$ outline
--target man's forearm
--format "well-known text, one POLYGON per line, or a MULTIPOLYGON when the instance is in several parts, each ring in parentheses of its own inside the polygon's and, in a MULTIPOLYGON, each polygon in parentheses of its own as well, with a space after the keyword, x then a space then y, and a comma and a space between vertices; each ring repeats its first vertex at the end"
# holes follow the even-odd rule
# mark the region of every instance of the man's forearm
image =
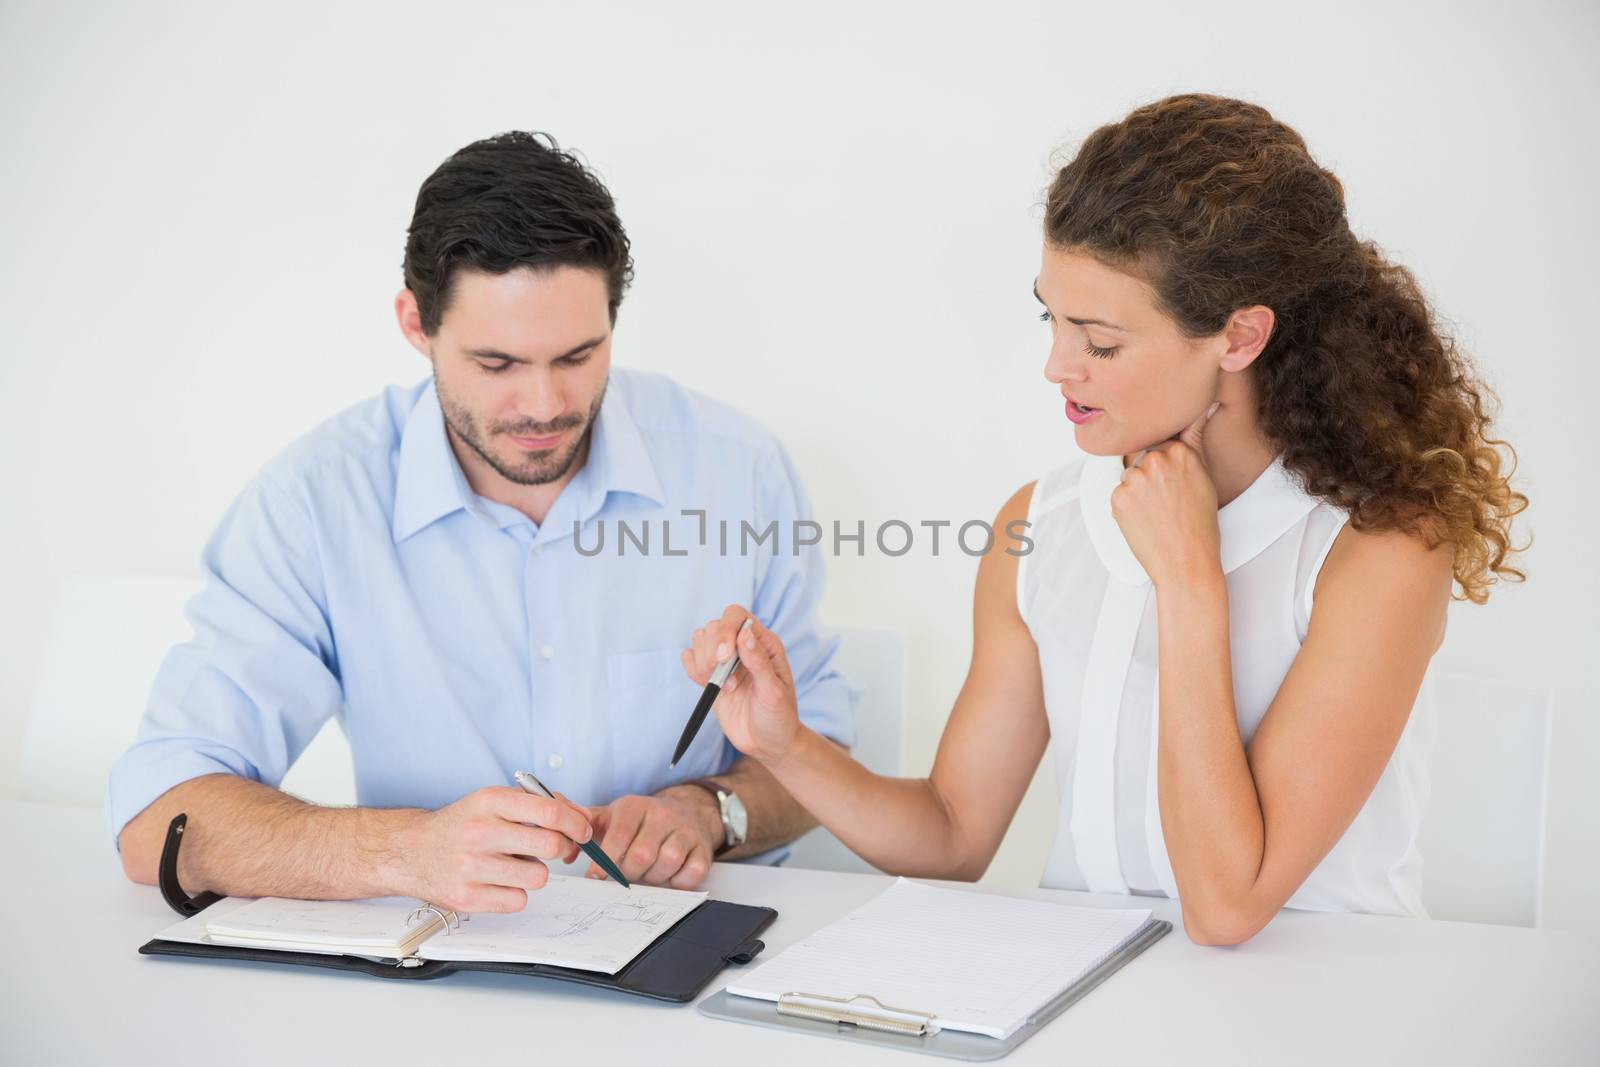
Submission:
MULTIPOLYGON (((748 819, 747 837, 743 844, 717 857, 721 861, 752 856, 790 842, 817 825, 817 821, 776 779, 771 772, 753 758, 742 756, 728 771, 708 778, 737 795, 746 808, 748 819)), ((719 847, 726 838, 714 796, 697 786, 675 786, 662 792, 681 793, 703 813, 708 830, 714 828, 713 839, 719 847)))
POLYGON ((207 890, 234 896, 276 896, 319 899, 350 899, 411 893, 403 837, 425 812, 414 809, 325 808, 302 801, 261 783, 224 773, 188 780, 168 791, 127 824, 119 838, 124 869, 132 880, 148 884, 156 883, 160 853, 170 819, 181 811, 189 813, 178 869, 179 881, 189 893, 207 890))

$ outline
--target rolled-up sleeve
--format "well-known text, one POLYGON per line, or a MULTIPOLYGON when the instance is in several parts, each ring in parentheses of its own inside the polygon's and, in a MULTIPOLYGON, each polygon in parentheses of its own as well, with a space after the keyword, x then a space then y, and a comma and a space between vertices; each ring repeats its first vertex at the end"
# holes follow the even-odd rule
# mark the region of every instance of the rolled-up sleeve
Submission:
POLYGON ((762 528, 770 521, 778 522, 777 552, 765 555, 751 611, 779 636, 795 678, 799 716, 808 727, 848 748, 855 742, 855 713, 860 691, 833 666, 840 640, 838 635, 821 627, 816 617, 825 582, 825 559, 817 545, 798 546, 796 521, 813 519, 803 486, 787 453, 777 444, 771 457, 766 461, 756 490, 762 503, 760 519, 762 528))
POLYGON ((195 635, 169 651, 160 666, 134 743, 112 769, 107 786, 106 820, 115 844, 124 826, 161 795, 182 782, 207 774, 228 773, 275 785, 341 703, 341 688, 308 503, 264 474, 251 483, 229 509, 206 545, 202 559, 204 585, 184 609, 195 635))

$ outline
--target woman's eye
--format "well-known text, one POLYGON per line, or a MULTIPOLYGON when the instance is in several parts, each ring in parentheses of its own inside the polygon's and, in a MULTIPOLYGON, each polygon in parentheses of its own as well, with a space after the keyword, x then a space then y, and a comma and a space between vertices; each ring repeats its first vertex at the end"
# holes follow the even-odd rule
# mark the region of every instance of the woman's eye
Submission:
POLYGON ((1108 359, 1115 355, 1118 350, 1116 347, 1108 348, 1103 348, 1096 346, 1086 340, 1084 349, 1086 353, 1097 358, 1108 359))

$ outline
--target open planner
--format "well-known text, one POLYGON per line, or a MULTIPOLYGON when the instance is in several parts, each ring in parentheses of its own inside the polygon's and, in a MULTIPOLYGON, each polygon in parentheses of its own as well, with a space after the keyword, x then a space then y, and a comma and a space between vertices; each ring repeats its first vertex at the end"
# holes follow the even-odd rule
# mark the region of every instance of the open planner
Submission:
POLYGON ((712 1017, 817 1033, 966 1059, 993 1059, 1003 1055, 1172 928, 1145 909, 1079 907, 944 888, 899 879, 888 889, 838 922, 822 929, 730 982, 724 990, 701 1005, 701 1011, 712 1017))
POLYGON ((625 888, 614 882, 552 875, 545 889, 529 894, 527 906, 520 913, 464 915, 403 898, 348 901, 313 901, 272 897, 238 902, 238 907, 211 906, 204 921, 205 938, 211 943, 269 949, 358 955, 405 960, 492 961, 543 964, 614 974, 702 902, 708 894, 642 886, 625 888))
POLYGON ((573 981, 666 1000, 690 1001, 726 964, 748 962, 764 947, 755 937, 777 915, 772 909, 711 900, 704 893, 553 875, 543 889, 529 893, 527 907, 515 914, 462 914, 424 902, 401 898, 343 901, 186 897, 176 881, 176 856, 185 821, 182 815, 173 820, 161 866, 161 886, 168 903, 187 917, 139 949, 145 955, 239 959, 359 971, 385 978, 436 978, 460 970, 488 970, 573 981))

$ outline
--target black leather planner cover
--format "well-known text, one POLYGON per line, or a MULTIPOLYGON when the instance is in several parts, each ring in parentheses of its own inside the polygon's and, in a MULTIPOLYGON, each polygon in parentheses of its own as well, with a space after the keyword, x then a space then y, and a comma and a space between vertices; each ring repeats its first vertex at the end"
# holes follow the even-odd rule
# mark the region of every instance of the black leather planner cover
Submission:
MULTIPOLYGON (((154 939, 139 948, 143 955, 242 960, 363 972, 380 978, 428 980, 460 971, 488 971, 574 982, 682 1004, 695 998, 728 963, 749 963, 765 946, 756 936, 776 918, 775 909, 708 899, 680 920, 615 975, 540 964, 482 961, 424 961, 413 967, 356 956, 286 951, 154 939)), ((170 825, 161 865, 162 894, 178 913, 194 915, 220 898, 208 893, 190 899, 177 885, 176 856, 186 818, 179 814, 170 825)))

